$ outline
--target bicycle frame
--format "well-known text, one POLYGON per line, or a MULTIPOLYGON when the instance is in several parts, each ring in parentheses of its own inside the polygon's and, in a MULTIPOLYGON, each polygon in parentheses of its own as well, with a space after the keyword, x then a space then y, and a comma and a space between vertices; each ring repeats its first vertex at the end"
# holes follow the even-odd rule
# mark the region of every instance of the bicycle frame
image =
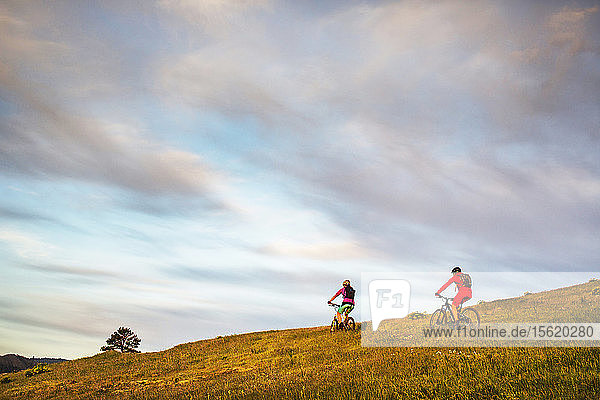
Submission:
MULTIPOLYGON (((444 321, 448 315, 449 316, 450 316, 452 320, 448 322, 456 322, 456 320, 452 312, 452 306, 451 302, 455 299, 439 295, 439 297, 446 301, 445 302, 439 309, 444 315, 444 321)), ((457 308, 457 313, 459 316, 462 310, 462 302, 457 308)))
MULTIPOLYGON (((354 330, 354 321, 352 317, 349 317, 348 313, 344 313, 344 319, 341 323, 337 321, 337 320, 336 316, 333 317, 333 321, 335 321, 337 327, 338 326, 343 327, 343 329, 348 329, 348 325, 347 324, 349 320, 352 320, 352 330, 354 330)), ((336 315, 337 313, 337 309, 339 309, 340 305, 338 304, 332 303, 327 304, 331 307, 336 309, 336 315)))

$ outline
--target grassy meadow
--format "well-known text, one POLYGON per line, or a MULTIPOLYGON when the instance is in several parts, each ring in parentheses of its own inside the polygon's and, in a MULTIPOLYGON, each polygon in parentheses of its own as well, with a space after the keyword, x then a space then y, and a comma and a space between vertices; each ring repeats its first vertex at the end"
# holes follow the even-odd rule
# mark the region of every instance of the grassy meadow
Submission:
MULTIPOLYGON (((223 337, 184 344, 162 352, 133 354, 110 352, 49 366, 48 371, 28 376, 27 371, 1 375, 0 399, 330 399, 334 398, 373 399, 593 399, 600 393, 600 349, 592 348, 366 348, 360 346, 360 332, 338 332, 332 335, 326 326, 282 331, 270 331, 223 337)), ((484 321, 504 321, 510 318, 532 321, 599 321, 600 282, 594 281, 580 285, 476 305, 484 321)), ((425 324, 427 320, 423 319, 398 323, 425 324)))

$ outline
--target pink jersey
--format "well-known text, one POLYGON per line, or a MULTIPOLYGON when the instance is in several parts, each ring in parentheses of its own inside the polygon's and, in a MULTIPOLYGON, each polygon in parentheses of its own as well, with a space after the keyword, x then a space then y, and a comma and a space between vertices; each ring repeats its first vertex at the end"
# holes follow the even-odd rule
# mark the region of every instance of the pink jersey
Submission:
POLYGON ((335 294, 334 298, 335 298, 341 294, 342 294, 344 303, 349 303, 354 305, 354 299, 347 298, 346 295, 345 287, 343 287, 335 294))
POLYGON ((461 273, 457 273, 457 274, 451 277, 436 293, 440 293, 442 292, 449 286, 453 283, 456 283, 459 293, 463 294, 469 294, 469 298, 472 292, 471 288, 465 287, 460 277, 461 273))

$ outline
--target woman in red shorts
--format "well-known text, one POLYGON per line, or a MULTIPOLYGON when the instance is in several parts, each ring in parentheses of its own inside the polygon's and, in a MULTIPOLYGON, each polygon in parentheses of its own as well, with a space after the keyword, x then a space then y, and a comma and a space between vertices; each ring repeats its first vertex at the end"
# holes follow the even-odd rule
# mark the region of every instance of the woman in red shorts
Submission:
POLYGON ((452 312, 455 321, 458 321, 457 310, 458 306, 464 302, 469 300, 472 298, 471 279, 469 275, 462 273, 460 266, 456 266, 451 270, 453 276, 434 294, 439 297, 441 292, 443 292, 447 287, 453 283, 455 283, 458 290, 458 292, 454 298, 452 304, 452 312))

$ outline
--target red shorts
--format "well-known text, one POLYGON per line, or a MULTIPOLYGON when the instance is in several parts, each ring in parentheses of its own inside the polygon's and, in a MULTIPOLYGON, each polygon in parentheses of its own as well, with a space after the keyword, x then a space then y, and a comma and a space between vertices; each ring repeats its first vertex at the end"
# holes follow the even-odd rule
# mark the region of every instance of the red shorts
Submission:
POLYGON ((460 288, 452 303, 453 305, 457 307, 464 302, 471 299, 472 297, 472 293, 471 288, 461 287, 463 288, 460 288))

